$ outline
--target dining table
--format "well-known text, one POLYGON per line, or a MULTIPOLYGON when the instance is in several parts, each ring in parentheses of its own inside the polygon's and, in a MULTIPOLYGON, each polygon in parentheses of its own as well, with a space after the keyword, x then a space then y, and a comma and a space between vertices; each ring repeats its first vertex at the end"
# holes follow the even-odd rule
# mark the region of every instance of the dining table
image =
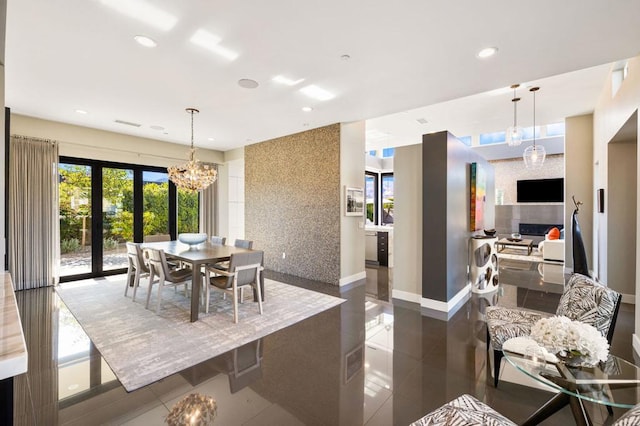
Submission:
MULTIPOLYGON (((201 270, 204 265, 217 263, 222 261, 229 260, 232 254, 251 252, 255 250, 241 248, 233 246, 211 244, 209 241, 203 243, 191 246, 176 240, 171 241, 155 242, 150 242, 141 244, 141 249, 150 248, 163 250, 166 256, 190 265, 192 272, 191 306, 190 321, 195 323, 199 318, 201 286, 196 284, 201 283, 203 275, 201 270)), ((263 281, 260 284, 263 290, 263 281)))

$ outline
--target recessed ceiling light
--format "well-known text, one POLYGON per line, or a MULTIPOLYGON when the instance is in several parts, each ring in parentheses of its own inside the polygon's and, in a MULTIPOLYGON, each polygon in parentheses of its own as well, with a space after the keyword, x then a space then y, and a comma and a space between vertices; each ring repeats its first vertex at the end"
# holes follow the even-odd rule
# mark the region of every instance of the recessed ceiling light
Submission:
POLYGON ((214 138, 210 137, 209 136, 208 141, 214 141, 214 138))
POLYGON ((157 125, 154 125, 150 126, 151 129, 159 131, 163 131, 165 130, 164 127, 157 125))
POLYGON ((281 75, 279 75, 272 78, 273 81, 282 84, 290 86, 293 86, 298 84, 305 80, 304 79, 300 79, 296 80, 290 79, 281 75))
POLYGON ((308 127, 309 125, 309 123, 303 123, 304 128, 305 127, 308 127))
POLYGON ((250 79, 240 79, 237 84, 241 87, 249 89, 254 89, 258 87, 259 85, 257 81, 250 79))
POLYGON ((428 121, 424 118, 419 118, 415 120, 420 124, 424 125, 428 124, 428 121))
POLYGON ((145 47, 152 48, 157 46, 157 43, 152 39, 146 36, 142 35, 136 35, 135 37, 134 35, 134 40, 139 44, 145 47))
POLYGON ((80 109, 76 109, 75 112, 79 114, 87 114, 89 113, 85 110, 80 109))
POLYGON ((70 384, 72 385, 68 386, 68 390, 74 390, 79 388, 79 385, 77 384, 70 384))
POLYGON ((347 61, 351 59, 350 55, 346 54, 342 54, 344 55, 341 55, 340 59, 344 61, 347 61))
POLYGON ((302 111, 306 112, 310 112, 314 109, 312 107, 304 106, 306 107, 302 107, 302 111))
POLYGON ((218 55, 231 61, 236 60, 239 54, 231 50, 220 45, 221 38, 203 29, 200 29, 195 32, 190 39, 190 42, 206 49, 218 55))
POLYGON ((177 22, 177 18, 169 13, 144 0, 101 0, 101 3, 109 7, 122 14, 152 26, 161 30, 167 31, 173 28, 177 22))
POLYGON ((488 47, 481 50, 476 54, 480 58, 486 58, 490 57, 494 55, 498 52, 498 48, 496 47, 488 47))
POLYGON ((332 93, 315 85, 310 85, 300 89, 300 91, 311 98, 323 101, 330 100, 336 96, 332 93))

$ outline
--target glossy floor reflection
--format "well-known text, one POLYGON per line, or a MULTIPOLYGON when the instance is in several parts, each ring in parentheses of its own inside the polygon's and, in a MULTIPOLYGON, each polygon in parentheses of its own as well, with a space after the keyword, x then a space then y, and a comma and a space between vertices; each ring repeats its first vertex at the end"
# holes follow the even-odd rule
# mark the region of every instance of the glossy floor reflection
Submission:
MULTIPOLYGON (((447 322, 423 316, 417 306, 387 302, 392 281, 387 268, 375 268, 375 288, 365 283, 346 290, 324 284, 273 273, 268 277, 347 299, 346 303, 259 340, 131 393, 127 393, 50 288, 18 292, 17 297, 29 350, 29 373, 16 379, 16 425, 96 425, 100 424, 161 425, 170 409, 184 396, 196 392, 214 397, 219 405, 215 424, 238 425, 406 425, 462 393, 471 393, 516 422, 522 421, 549 398, 549 393, 504 381, 496 390, 487 374, 483 312, 487 305, 498 302, 553 312, 557 304, 561 287, 541 281, 537 269, 521 267, 501 270, 502 283, 499 292, 481 297, 475 295, 447 322)), ((630 304, 622 306, 611 351, 633 362, 631 343, 634 309, 630 304)), ((596 424, 609 424, 625 410, 615 409, 613 418, 607 418, 606 409, 587 405, 596 424)), ((570 411, 566 408, 548 421, 548 425, 574 424, 570 411)))

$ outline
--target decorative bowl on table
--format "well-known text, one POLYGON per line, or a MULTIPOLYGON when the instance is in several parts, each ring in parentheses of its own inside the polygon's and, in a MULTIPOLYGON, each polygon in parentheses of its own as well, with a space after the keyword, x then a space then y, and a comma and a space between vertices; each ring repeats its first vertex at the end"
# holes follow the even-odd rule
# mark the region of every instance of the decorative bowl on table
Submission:
POLYGON ((496 229, 485 229, 483 230, 485 235, 491 237, 495 236, 496 232, 496 229))
POLYGON ((193 246, 200 244, 204 242, 208 239, 208 235, 205 233, 182 233, 178 235, 178 240, 183 243, 188 245, 193 246))
POLYGON ((517 233, 512 233, 510 238, 508 239, 511 241, 517 242, 522 240, 522 238, 521 234, 517 233))

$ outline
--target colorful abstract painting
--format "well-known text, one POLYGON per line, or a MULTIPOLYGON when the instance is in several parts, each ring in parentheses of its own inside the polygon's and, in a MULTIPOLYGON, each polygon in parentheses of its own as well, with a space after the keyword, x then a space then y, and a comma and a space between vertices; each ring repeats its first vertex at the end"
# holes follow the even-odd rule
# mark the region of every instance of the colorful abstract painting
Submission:
POLYGON ((481 165, 477 163, 471 163, 471 168, 470 173, 471 177, 470 182, 470 231, 476 231, 484 228, 484 213, 486 198, 486 177, 485 172, 481 165))

